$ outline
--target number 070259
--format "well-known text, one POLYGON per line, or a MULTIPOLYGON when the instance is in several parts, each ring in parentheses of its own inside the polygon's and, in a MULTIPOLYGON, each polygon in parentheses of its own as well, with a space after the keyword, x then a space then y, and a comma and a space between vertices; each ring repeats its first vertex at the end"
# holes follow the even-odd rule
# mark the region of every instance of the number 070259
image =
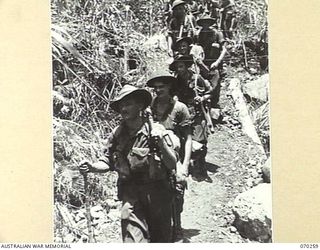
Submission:
POLYGON ((319 247, 318 244, 314 244, 302 243, 301 245, 300 243, 300 248, 309 249, 317 249, 319 247))

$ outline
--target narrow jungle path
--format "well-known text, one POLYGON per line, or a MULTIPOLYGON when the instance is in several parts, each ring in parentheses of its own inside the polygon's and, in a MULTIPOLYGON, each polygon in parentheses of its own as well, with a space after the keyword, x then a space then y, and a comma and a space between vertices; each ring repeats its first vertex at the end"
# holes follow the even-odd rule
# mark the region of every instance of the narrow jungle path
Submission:
MULTIPOLYGON (((185 193, 185 197, 184 210, 182 214, 182 225, 183 229, 181 237, 177 239, 177 242, 205 243, 230 242, 230 243, 247 242, 248 240, 241 237, 232 225, 234 218, 232 211, 232 203, 236 196, 258 183, 262 181, 261 173, 258 166, 261 162, 262 157, 261 153, 250 138, 242 132, 240 123, 237 119, 237 112, 229 92, 228 85, 231 79, 238 78, 245 80, 251 77, 240 68, 236 69, 228 67, 222 83, 220 102, 223 116, 223 123, 216 126, 215 133, 209 136, 208 141, 208 152, 206 158, 208 174, 213 179, 212 183, 193 181, 190 175, 188 178, 188 188, 185 193)), ((106 211, 99 205, 94 208, 101 212, 95 212, 97 219, 93 221, 94 231, 96 242, 121 242, 120 209, 121 203, 116 197, 115 186, 113 191, 114 195, 106 202, 109 209, 106 211)), ((166 53, 166 42, 163 35, 156 35, 149 39, 150 55, 149 59, 146 63, 150 69, 155 70, 168 67, 168 63, 170 59, 166 53)), ((86 228, 86 222, 84 219, 85 209, 72 211, 78 227, 86 228)), ((74 236, 69 234, 59 241, 66 242, 72 242, 74 236)), ((116 183, 117 177, 115 173, 109 173, 109 181, 116 183)))
MULTIPOLYGON (((208 141, 208 152, 206 158, 208 173, 214 182, 211 183, 203 182, 195 182, 189 175, 188 182, 188 189, 185 193, 185 197, 184 210, 182 214, 182 218, 183 236, 177 242, 246 242, 247 240, 241 237, 233 226, 231 225, 234 219, 231 208, 234 198, 240 193, 250 188, 256 183, 262 181, 261 174, 257 172, 255 167, 259 162, 261 154, 250 138, 241 131, 241 125, 237 120, 236 116, 237 112, 233 102, 229 95, 228 84, 231 79, 238 77, 238 71, 234 69, 229 68, 222 82, 220 101, 220 105, 224 116, 224 123, 216 126, 215 133, 209 136, 208 141)), ((167 68, 169 59, 165 51, 166 46, 164 36, 157 36, 159 49, 154 55, 148 63, 153 68, 167 68)))
MULTIPOLYGON (((215 133, 209 137, 208 144, 208 152, 206 157, 208 173, 213 181, 212 183, 200 182, 195 182, 189 177, 188 181, 189 187, 185 194, 184 212, 182 214, 183 242, 245 242, 246 240, 241 237, 232 225, 233 217, 231 209, 234 198, 239 194, 261 180, 260 174, 254 171, 254 166, 259 162, 260 154, 250 138, 241 132, 241 128, 232 125, 224 124, 217 127, 215 133)), ((221 99, 221 103, 229 106, 221 108, 234 109, 233 105, 227 96, 227 90, 226 86, 222 88, 221 99)))

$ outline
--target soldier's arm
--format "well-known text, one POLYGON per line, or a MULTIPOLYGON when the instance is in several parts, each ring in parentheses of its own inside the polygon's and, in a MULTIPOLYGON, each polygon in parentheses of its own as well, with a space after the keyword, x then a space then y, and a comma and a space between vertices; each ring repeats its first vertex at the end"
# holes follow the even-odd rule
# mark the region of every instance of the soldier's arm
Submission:
POLYGON ((205 90, 205 92, 203 96, 201 96, 201 102, 205 102, 206 101, 212 97, 212 91, 214 90, 209 81, 205 79, 201 76, 199 76, 198 80, 200 85, 204 86, 205 90))
POLYGON ((110 169, 109 163, 108 165, 104 160, 103 162, 100 158, 100 160, 92 165, 92 169, 91 172, 100 173, 104 173, 109 171, 110 169))
POLYGON ((101 159, 98 160, 98 161, 92 164, 91 163, 86 161, 81 163, 80 162, 79 170, 81 174, 86 174, 90 172, 95 173, 104 173, 110 170, 110 166, 105 160, 101 159))
POLYGON ((173 147, 175 146, 172 143, 171 139, 167 139, 167 137, 170 138, 170 137, 165 131, 163 125, 159 126, 154 124, 151 134, 152 137, 157 137, 159 138, 158 143, 158 145, 160 153, 162 160, 167 168, 170 169, 175 169, 176 167, 177 160, 177 156, 173 147))
POLYGON ((182 166, 183 168, 183 175, 187 176, 189 171, 189 164, 191 159, 192 147, 192 137, 191 133, 188 133, 186 136, 185 148, 184 153, 184 158, 182 166))
POLYGON ((234 11, 231 18, 230 31, 232 31, 235 25, 235 21, 236 17, 235 19, 235 14, 234 11))
POLYGON ((224 41, 221 45, 222 47, 222 48, 219 58, 217 60, 218 64, 220 64, 225 56, 227 51, 226 46, 224 41))
POLYGON ((168 54, 171 58, 173 56, 173 52, 172 48, 173 42, 172 36, 169 34, 168 33, 167 42, 167 46, 168 54))
POLYGON ((168 55, 172 57, 173 55, 172 44, 173 46, 173 39, 175 30, 174 25, 174 20, 170 20, 168 27, 167 38, 167 45, 168 55))
POLYGON ((221 52, 218 58, 215 62, 211 64, 210 68, 217 68, 222 61, 225 56, 227 52, 226 45, 226 43, 221 32, 219 32, 219 41, 221 48, 221 52))
POLYGON ((111 153, 112 155, 112 146, 114 142, 114 133, 116 129, 109 135, 109 136, 107 140, 104 144, 104 148, 101 156, 98 161, 94 163, 84 162, 80 164, 79 169, 82 174, 90 172, 95 173, 103 173, 107 172, 112 169, 109 167, 113 165, 112 160, 111 153))
POLYGON ((170 147, 163 137, 160 140, 160 144, 159 144, 162 155, 162 159, 165 165, 168 169, 174 169, 176 168, 177 158, 175 153, 172 147, 170 147))
POLYGON ((186 105, 183 105, 182 108, 181 112, 182 116, 181 122, 182 128, 181 128, 183 135, 184 139, 185 137, 184 153, 184 157, 182 165, 182 174, 186 176, 188 175, 189 165, 191 157, 192 149, 192 142, 191 127, 190 115, 188 109, 186 105))
POLYGON ((204 61, 205 57, 204 51, 201 45, 193 45, 190 51, 190 55, 192 55, 197 65, 198 66, 202 69, 208 71, 209 71, 208 67, 205 65, 203 59, 204 61))

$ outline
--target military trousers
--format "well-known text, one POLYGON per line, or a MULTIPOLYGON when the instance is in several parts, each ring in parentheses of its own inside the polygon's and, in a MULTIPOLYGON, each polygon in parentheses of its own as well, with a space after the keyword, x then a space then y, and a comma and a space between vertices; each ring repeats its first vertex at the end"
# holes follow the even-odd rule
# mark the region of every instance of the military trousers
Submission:
MULTIPOLYGON (((214 108, 219 108, 219 107, 218 103, 220 98, 221 80, 221 70, 219 65, 219 69, 213 69, 207 70, 203 68, 202 68, 200 72, 202 77, 203 77, 210 82, 210 86, 211 86, 213 90, 211 94, 212 95, 211 100, 211 107, 214 108)), ((210 66, 211 65, 207 65, 209 69, 210 66)))
POLYGON ((160 181, 156 181, 149 183, 127 183, 121 185, 121 198, 123 203, 121 211, 121 218, 122 238, 124 243, 162 243, 171 242, 171 225, 172 211, 173 193, 167 180, 162 180, 160 181))

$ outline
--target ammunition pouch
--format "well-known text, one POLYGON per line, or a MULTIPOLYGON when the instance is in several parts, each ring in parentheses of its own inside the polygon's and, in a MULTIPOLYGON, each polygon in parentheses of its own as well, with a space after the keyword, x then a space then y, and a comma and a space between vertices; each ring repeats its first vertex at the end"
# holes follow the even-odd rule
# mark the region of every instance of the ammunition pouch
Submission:
POLYGON ((133 176, 138 173, 146 173, 146 179, 153 180, 157 180, 164 179, 165 177, 165 171, 163 166, 162 165, 161 160, 155 153, 151 154, 149 148, 143 148, 133 147, 129 153, 127 157, 129 163, 130 169, 130 171, 133 176))
POLYGON ((119 176, 119 179, 124 180, 128 179, 130 175, 130 170, 129 165, 127 160, 119 151, 115 151, 112 155, 112 157, 114 164, 115 169, 117 172, 119 176))
POLYGON ((133 147, 130 151, 127 157, 129 164, 131 172, 132 173, 142 172, 146 172, 148 169, 149 164, 148 155, 150 150, 148 149, 150 148, 145 148, 133 147))

